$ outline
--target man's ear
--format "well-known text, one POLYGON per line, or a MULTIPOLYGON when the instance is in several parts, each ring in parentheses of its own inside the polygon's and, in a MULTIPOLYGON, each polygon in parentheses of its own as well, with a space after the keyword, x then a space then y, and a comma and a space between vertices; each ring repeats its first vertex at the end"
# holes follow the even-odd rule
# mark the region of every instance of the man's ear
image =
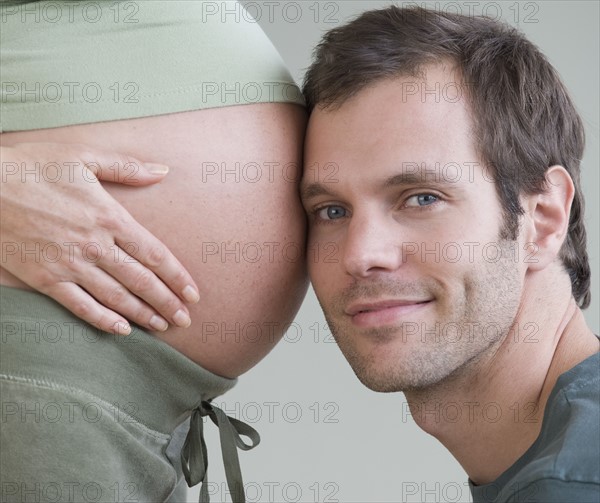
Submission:
POLYGON ((524 197, 523 204, 527 220, 524 237, 528 243, 534 243, 535 252, 529 265, 529 270, 542 270, 555 260, 568 233, 570 212, 575 191, 573 181, 565 168, 559 165, 549 167, 546 173, 546 188, 543 193, 524 197))

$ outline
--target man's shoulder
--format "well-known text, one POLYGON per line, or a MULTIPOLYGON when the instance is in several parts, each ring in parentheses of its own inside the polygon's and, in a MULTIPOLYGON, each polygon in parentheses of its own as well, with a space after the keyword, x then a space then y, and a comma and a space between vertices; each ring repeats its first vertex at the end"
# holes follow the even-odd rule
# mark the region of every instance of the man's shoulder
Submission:
POLYGON ((542 429, 538 438, 522 459, 518 470, 508 485, 512 496, 505 501, 553 502, 588 501, 600 503, 600 354, 595 354, 577 366, 561 375, 548 401, 544 415, 542 429))
POLYGON ((535 480, 523 485, 515 485, 506 495, 501 501, 504 503, 600 503, 600 485, 597 483, 589 482, 567 481, 558 479, 544 478, 543 479, 535 480))
POLYGON ((541 431, 535 442, 522 457, 493 483, 473 488, 474 500, 508 503, 572 503, 587 502, 600 503, 600 354, 595 354, 560 376, 546 404, 541 431))

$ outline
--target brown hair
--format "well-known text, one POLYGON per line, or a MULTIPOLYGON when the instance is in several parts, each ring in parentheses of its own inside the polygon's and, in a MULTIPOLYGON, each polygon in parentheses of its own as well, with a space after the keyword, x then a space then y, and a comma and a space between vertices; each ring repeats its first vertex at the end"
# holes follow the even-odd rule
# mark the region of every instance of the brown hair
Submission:
POLYGON ((314 107, 335 109, 368 85, 380 80, 402 76, 420 76, 425 65, 448 61, 456 65, 466 85, 472 112, 476 145, 480 156, 493 171, 497 191, 504 211, 505 221, 502 238, 515 239, 518 233, 519 219, 523 212, 518 195, 542 193, 546 187, 545 172, 551 165, 563 165, 572 178, 575 188, 567 236, 560 251, 560 258, 571 279, 573 295, 581 309, 589 306, 590 300, 590 270, 586 248, 586 233, 583 220, 584 204, 580 181, 580 163, 584 147, 584 134, 582 122, 559 76, 541 52, 516 29, 485 17, 443 13, 418 7, 403 8, 393 6, 380 10, 368 11, 350 23, 327 32, 315 50, 313 62, 306 74, 303 90, 310 112, 314 107))

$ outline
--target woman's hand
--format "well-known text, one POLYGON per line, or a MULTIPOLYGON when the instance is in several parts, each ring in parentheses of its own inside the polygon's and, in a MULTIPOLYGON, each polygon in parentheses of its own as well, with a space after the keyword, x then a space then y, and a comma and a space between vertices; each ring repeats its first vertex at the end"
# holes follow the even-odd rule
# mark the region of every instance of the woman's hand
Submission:
POLYGON ((190 324, 189 313, 182 300, 193 303, 199 300, 197 287, 188 272, 162 243, 135 220, 102 186, 99 180, 137 186, 150 185, 161 181, 168 171, 166 166, 143 162, 114 152, 90 148, 84 145, 48 143, 22 143, 7 147, 0 147, 2 170, 0 206, 1 210, 0 241, 2 249, 2 267, 31 287, 51 297, 80 318, 103 331, 122 334, 130 333, 129 320, 153 330, 166 330, 169 322, 183 327, 190 324))

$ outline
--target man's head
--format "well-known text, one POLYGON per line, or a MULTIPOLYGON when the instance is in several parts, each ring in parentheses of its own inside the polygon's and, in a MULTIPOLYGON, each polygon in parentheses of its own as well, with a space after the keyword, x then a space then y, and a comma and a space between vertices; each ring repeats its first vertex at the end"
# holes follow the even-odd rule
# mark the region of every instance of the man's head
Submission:
POLYGON ((555 192, 548 182, 571 187, 564 234, 556 251, 571 280, 573 294, 581 308, 589 305, 589 275, 583 221, 583 201, 579 185, 579 164, 583 148, 582 123, 554 70, 536 48, 514 30, 487 19, 444 14, 417 8, 391 8, 366 13, 350 24, 327 33, 307 74, 304 90, 312 114, 307 139, 303 199, 311 220, 309 262, 314 287, 337 340, 361 380, 374 389, 385 391, 425 387, 437 383, 478 357, 502 338, 513 325, 529 273, 537 268, 526 260, 553 253, 545 233, 560 224, 559 210, 535 209, 535 224, 521 228, 531 196, 555 192), (316 259, 317 248, 334 244, 338 252, 333 260, 316 259), (542 253, 536 257, 538 239, 544 243, 542 253))

